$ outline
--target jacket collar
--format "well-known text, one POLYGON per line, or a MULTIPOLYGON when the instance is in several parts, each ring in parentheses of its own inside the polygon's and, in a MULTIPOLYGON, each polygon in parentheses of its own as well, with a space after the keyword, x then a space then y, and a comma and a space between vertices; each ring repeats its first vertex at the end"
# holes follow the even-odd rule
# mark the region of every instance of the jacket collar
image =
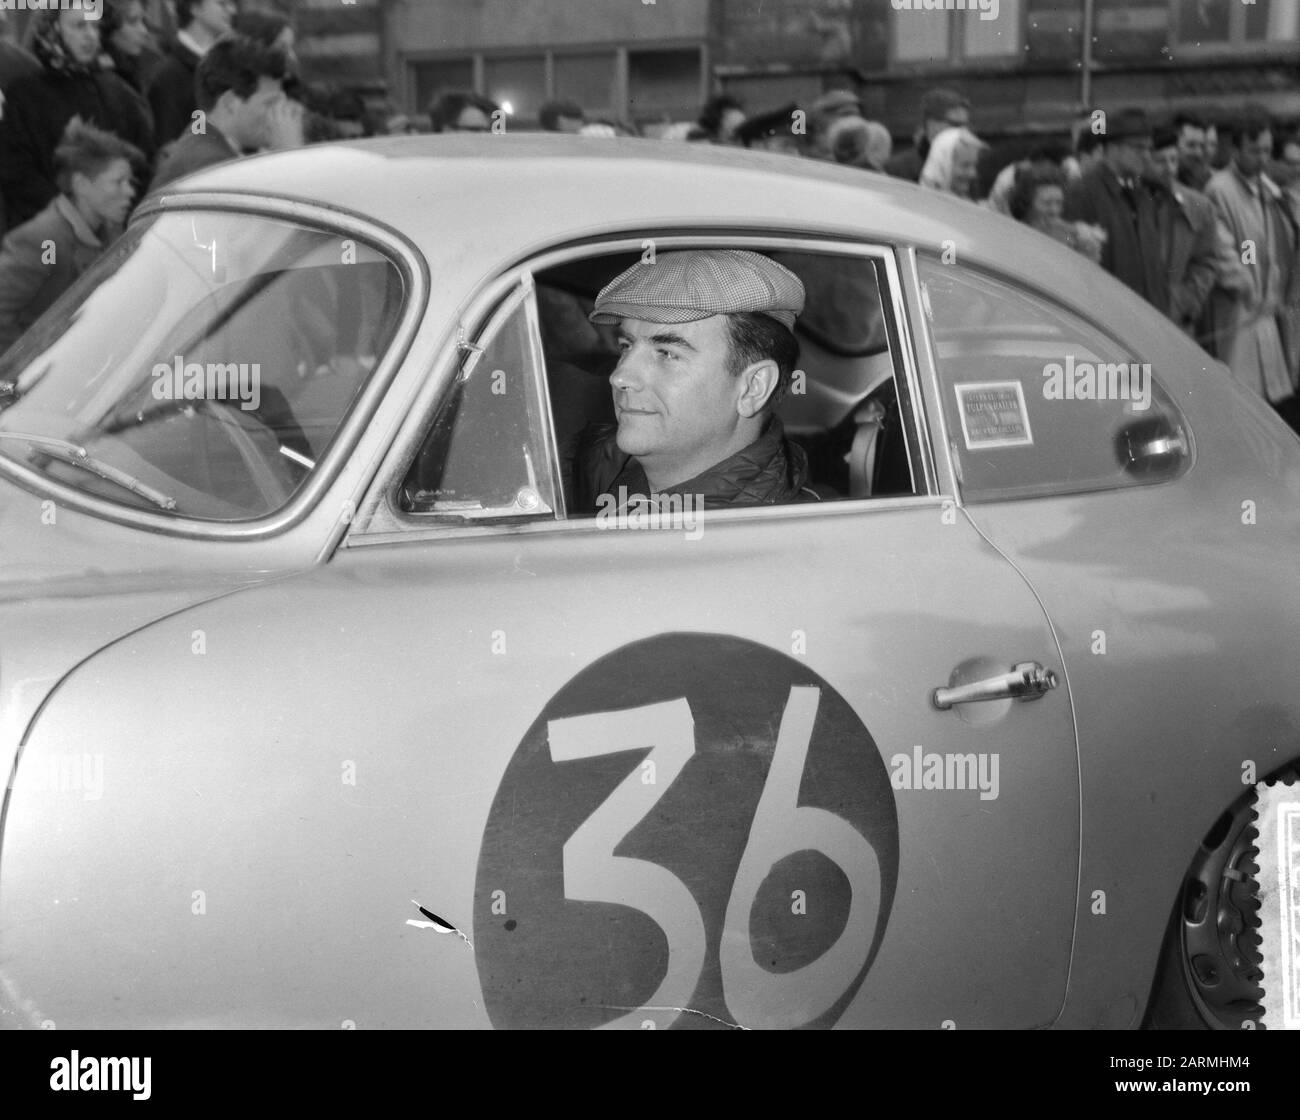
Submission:
POLYGON ((1266 173, 1262 172, 1252 180, 1241 173, 1234 161, 1229 166, 1228 170, 1239 186, 1253 196, 1260 194, 1268 197, 1277 202, 1282 201, 1282 190, 1266 173))
POLYGON ((1098 179, 1113 196, 1122 198, 1122 187, 1118 176, 1108 163, 1101 161, 1097 167, 1098 179))
POLYGON ((102 243, 73 203, 65 195, 58 195, 54 201, 54 205, 57 211, 71 226, 78 241, 84 245, 94 248, 102 248, 102 243))
POLYGON ((693 478, 666 488, 664 493, 697 494, 708 504, 711 500, 719 504, 728 503, 739 494, 756 490, 790 489, 797 492, 806 480, 807 464, 801 448, 786 442, 781 421, 772 415, 757 439, 736 453, 693 478))
MULTIPOLYGON (((808 467, 806 456, 801 447, 786 440, 781 420, 772 415, 757 439, 738 452, 694 477, 651 494, 651 488, 636 457, 618 452, 614 479, 608 489, 616 493, 619 486, 626 487, 630 505, 639 504, 634 500, 637 495, 690 495, 707 509, 730 505, 741 495, 749 495, 750 503, 793 501, 807 481, 808 467)), ((616 427, 607 437, 616 449, 616 427)))

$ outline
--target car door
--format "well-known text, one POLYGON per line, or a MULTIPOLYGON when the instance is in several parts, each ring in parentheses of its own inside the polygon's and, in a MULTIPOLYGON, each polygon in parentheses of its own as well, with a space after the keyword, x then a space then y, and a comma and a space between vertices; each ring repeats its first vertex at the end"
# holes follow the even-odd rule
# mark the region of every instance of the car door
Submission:
MULTIPOLYGON (((532 273, 593 246, 549 255, 498 279, 471 304, 462 345, 432 372, 342 545, 320 569, 196 608, 122 641, 73 675, 32 735, 33 755, 84 739, 75 715, 93 706, 125 849, 106 814, 46 815, 44 863, 114 930, 135 919, 136 943, 100 945, 94 968, 69 978, 16 945, 22 984, 75 1004, 80 984, 108 995, 81 1005, 73 1020, 382 1026, 791 1027, 1019 1027, 1051 1024, 1064 998, 1074 920, 1078 851, 1078 773, 1068 694, 1048 685, 1060 653, 1030 588, 957 507, 945 456, 932 456, 925 428, 934 393, 918 379, 908 312, 890 251, 838 242, 733 235, 706 244, 870 259, 878 272, 897 387, 909 422, 914 494, 615 522, 565 516, 532 273), (151 711, 140 714, 110 683, 137 666, 151 666, 151 711), (1042 696, 1015 700, 1015 665, 1039 667, 1042 696), (937 707, 934 690, 981 685, 991 698, 937 707), (58 859, 70 846, 114 853, 67 868, 58 859), (184 655, 198 632, 205 636, 203 656, 184 655)), ((23 904, 45 940, 45 960, 64 959, 85 936, 46 901, 23 904)), ((640 237, 600 245, 602 251, 640 251, 640 237)), ((660 247, 700 246, 702 239, 662 237, 660 247)))

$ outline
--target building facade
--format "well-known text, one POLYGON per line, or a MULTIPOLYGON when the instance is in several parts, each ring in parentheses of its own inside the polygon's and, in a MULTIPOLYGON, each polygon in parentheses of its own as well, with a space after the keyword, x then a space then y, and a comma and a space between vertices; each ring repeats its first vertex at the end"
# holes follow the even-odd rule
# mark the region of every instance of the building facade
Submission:
MULTIPOLYGON (((652 133, 665 122, 692 119, 709 93, 735 93, 751 111, 810 101, 829 87, 856 88, 869 116, 882 120, 900 140, 914 131, 920 94, 932 84, 955 85, 972 98, 976 130, 994 139, 1063 131, 1080 111, 1137 104, 1162 117, 1189 107, 1227 114, 1247 103, 1262 103, 1281 119, 1300 120, 1300 0, 243 0, 246 7, 276 8, 293 13, 304 78, 387 93, 410 113, 423 112, 438 89, 468 87, 491 96, 527 128, 544 100, 575 99, 593 116, 628 121, 652 133)), ((169 0, 143 0, 157 27, 170 26, 169 0)), ((30 13, 15 13, 9 31, 19 37, 30 13)))
MULTIPOLYGON (((957 85, 973 99, 977 129, 993 137, 1064 129, 1081 109, 1136 104, 1162 116, 1190 106, 1228 113, 1248 102, 1261 102, 1282 118, 1300 118, 1300 0, 526 0, 371 0, 371 44, 378 44, 388 86, 410 111, 422 111, 439 87, 471 87, 510 107, 521 123, 531 123, 541 102, 552 97, 573 98, 592 114, 632 121, 644 127, 692 117, 709 92, 733 92, 755 111, 793 101, 806 103, 826 89, 844 85, 860 90, 869 115, 884 121, 899 138, 911 134, 921 91, 937 83, 957 85)), ((339 18, 338 0, 303 0, 303 12, 326 6, 339 18)))

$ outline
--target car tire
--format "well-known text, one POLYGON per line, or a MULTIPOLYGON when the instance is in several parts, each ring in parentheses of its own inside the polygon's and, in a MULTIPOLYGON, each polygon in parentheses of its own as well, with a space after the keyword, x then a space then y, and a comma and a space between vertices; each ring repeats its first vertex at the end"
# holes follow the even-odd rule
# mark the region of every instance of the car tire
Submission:
POLYGON ((1263 1013, 1259 943, 1256 932, 1258 903, 1253 894, 1252 877, 1257 871, 1253 853, 1253 788, 1242 795, 1213 825, 1201 843, 1181 885, 1167 930, 1144 1024, 1146 1029, 1190 1029, 1235 1030, 1256 1028, 1263 1013))

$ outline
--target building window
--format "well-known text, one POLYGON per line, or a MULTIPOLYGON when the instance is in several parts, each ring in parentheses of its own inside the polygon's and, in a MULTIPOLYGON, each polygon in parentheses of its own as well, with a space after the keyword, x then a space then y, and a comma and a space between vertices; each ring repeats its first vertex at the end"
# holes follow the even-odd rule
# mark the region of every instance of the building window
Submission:
POLYGON ((415 97, 414 111, 426 110, 434 96, 446 89, 471 89, 492 99, 514 120, 528 127, 537 122, 539 110, 548 99, 572 100, 582 106, 589 118, 611 118, 644 123, 694 118, 706 89, 703 49, 697 45, 630 49, 540 50, 532 54, 480 52, 466 56, 407 59, 408 78, 415 97), (626 62, 626 88, 620 75, 626 62))
POLYGON ((968 0, 968 10, 924 9, 919 2, 902 10, 890 10, 889 16, 892 56, 894 63, 959 63, 1021 55, 1023 45, 1023 18, 1024 0, 1003 0, 984 11, 976 0, 968 0), (996 13, 995 18, 983 18, 996 13))
POLYGON ((700 53, 698 49, 639 51, 628 53, 628 72, 629 114, 638 122, 692 118, 698 111, 702 96, 700 53))
POLYGON ((1293 0, 1251 0, 1250 4, 1236 0, 1175 0, 1172 23, 1176 41, 1183 46, 1253 46, 1267 43, 1292 44, 1300 37, 1300 5, 1293 0))
POLYGON ((575 54, 555 54, 553 61, 553 83, 555 99, 577 101, 590 115, 599 116, 611 114, 617 98, 615 85, 616 75, 616 54, 612 51, 595 53, 575 54))
POLYGON ((484 93, 512 117, 527 121, 536 120, 541 106, 547 99, 546 60, 544 54, 528 57, 487 57, 484 62, 484 93))

